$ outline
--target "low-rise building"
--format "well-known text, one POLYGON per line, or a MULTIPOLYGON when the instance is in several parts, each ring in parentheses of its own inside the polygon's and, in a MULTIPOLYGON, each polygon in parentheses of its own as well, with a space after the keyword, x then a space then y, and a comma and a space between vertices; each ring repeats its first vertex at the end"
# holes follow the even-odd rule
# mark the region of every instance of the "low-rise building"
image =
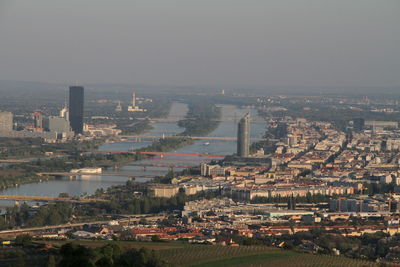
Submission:
POLYGON ((169 198, 175 196, 179 191, 179 189, 180 187, 176 185, 164 184, 157 184, 149 186, 150 193, 152 196, 159 197, 164 197, 169 198))

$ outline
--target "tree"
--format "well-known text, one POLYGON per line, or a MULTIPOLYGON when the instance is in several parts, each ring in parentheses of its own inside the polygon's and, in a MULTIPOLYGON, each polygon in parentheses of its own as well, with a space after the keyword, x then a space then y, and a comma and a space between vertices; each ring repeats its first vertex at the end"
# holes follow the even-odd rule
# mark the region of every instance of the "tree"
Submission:
POLYGON ((160 259, 158 255, 154 250, 150 250, 145 248, 142 248, 138 250, 133 249, 129 250, 120 257, 119 266, 130 267, 161 267, 166 266, 166 263, 160 259))
POLYGON ((59 196, 61 198, 69 198, 69 194, 67 193, 60 193, 59 196))
POLYGON ((21 253, 18 253, 17 256, 15 263, 11 266, 13 267, 25 267, 26 265, 25 256, 25 252, 24 254, 21 250, 21 253))
POLYGON ((60 254, 62 258, 59 265, 61 267, 95 267, 94 260, 95 256, 96 256, 93 250, 77 244, 73 243, 68 243, 64 245, 63 245, 60 250, 60 254))
POLYGON ((114 266, 116 261, 120 257, 122 253, 121 248, 117 243, 111 243, 102 247, 98 250, 98 254, 100 258, 100 259, 96 261, 96 266, 102 266, 106 267, 110 266, 114 266))
POLYGON ((161 240, 159 236, 157 235, 153 235, 151 238, 152 242, 160 242, 161 240))
POLYGON ((141 208, 140 201, 136 200, 134 202, 134 214, 141 214, 141 208))
POLYGON ((121 248, 115 243, 111 243, 95 250, 73 243, 69 243, 62 246, 60 250, 61 260, 59 266, 62 267, 115 267, 161 267, 166 266, 165 262, 160 259, 158 255, 154 250, 142 249, 139 250, 133 249, 128 250, 122 254, 121 248))
POLYGON ((54 255, 50 255, 48 258, 48 261, 46 266, 49 267, 56 267, 56 261, 54 255))
POLYGON ((46 224, 51 225, 56 225, 61 224, 62 220, 62 218, 58 212, 56 211, 50 216, 49 216, 46 224))
POLYGON ((150 204, 150 200, 147 198, 145 198, 142 203, 142 212, 146 214, 150 212, 150 208, 151 208, 150 204))
POLYGON ((28 234, 21 234, 23 235, 19 235, 15 238, 15 242, 20 245, 25 245, 29 244, 32 240, 32 236, 31 236, 28 234))
POLYGON ((139 223, 143 225, 147 225, 148 224, 148 220, 147 222, 146 218, 142 217, 139 221, 139 223))

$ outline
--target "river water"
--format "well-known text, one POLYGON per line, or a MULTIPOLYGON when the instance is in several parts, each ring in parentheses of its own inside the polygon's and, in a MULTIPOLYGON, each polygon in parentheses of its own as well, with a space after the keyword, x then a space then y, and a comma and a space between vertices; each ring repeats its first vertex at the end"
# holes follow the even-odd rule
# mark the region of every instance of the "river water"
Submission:
MULTIPOLYGON (((61 193, 67 193, 71 196, 79 196, 85 194, 93 194, 97 189, 101 188, 105 189, 113 185, 123 184, 130 178, 117 176, 108 176, 95 175, 88 177, 75 179, 63 178, 43 182, 34 184, 26 184, 14 188, 10 188, 0 192, 0 195, 43 196, 57 196, 61 193)), ((251 112, 252 118, 259 121, 263 120, 257 116, 256 110, 252 109, 244 109, 233 106, 222 106, 222 120, 216 130, 209 134, 209 136, 218 137, 236 137, 237 131, 237 120, 241 118, 246 112, 251 112)), ((236 141, 232 140, 198 140, 193 144, 177 150, 176 152, 189 153, 224 155, 232 154, 236 152, 236 141)), ((213 159, 208 157, 168 155, 162 158, 155 158, 133 163, 136 164, 156 164, 167 165, 172 164, 176 165, 195 166, 203 162, 209 161, 213 159)), ((145 171, 143 166, 131 166, 128 164, 116 170, 107 170, 104 172, 119 173, 126 173, 138 175, 164 175, 169 169, 165 167, 146 166, 145 171)), ((147 146, 151 144, 151 140, 142 139, 137 142, 130 140, 102 145, 98 150, 107 151, 126 151, 147 146)), ((168 136, 178 134, 184 130, 178 127, 176 122, 154 122, 152 130, 143 135, 148 136, 168 136)), ((169 118, 184 118, 188 110, 187 104, 175 102, 172 106, 169 114, 169 118)), ((265 131, 266 123, 251 123, 251 137, 257 138, 262 136, 265 131)), ((6 206, 14 202, 6 201, 0 201, 0 206, 6 206)), ((137 178, 138 181, 144 181, 149 180, 146 178, 137 178)), ((177 171, 183 168, 173 168, 177 171)))

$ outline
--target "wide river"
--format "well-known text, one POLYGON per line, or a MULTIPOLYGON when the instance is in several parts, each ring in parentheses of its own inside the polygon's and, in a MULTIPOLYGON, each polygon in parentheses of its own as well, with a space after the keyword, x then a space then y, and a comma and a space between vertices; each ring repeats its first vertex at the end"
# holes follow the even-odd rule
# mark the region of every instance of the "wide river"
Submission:
MULTIPOLYGON (((27 184, 12 188, 7 189, 1 192, 0 195, 41 196, 57 196, 61 193, 67 193, 71 196, 77 196, 94 193, 97 189, 101 188, 105 189, 113 185, 124 184, 128 178, 117 176, 107 176, 95 175, 89 177, 74 179, 65 178, 52 180, 39 183, 27 184)), ((245 113, 250 112, 254 120, 261 121, 255 109, 244 109, 233 106, 222 105, 222 120, 216 130, 209 134, 209 136, 218 137, 236 137, 237 131, 237 120, 242 117, 245 113)), ((173 152, 225 155, 236 153, 236 140, 198 140, 193 144, 185 147, 173 152)), ((193 166, 212 159, 207 157, 189 156, 181 156, 175 155, 136 162, 134 164, 161 164, 165 165, 172 164, 178 165, 193 166)), ((111 143, 102 145, 98 150, 107 151, 126 151, 147 146, 151 144, 151 140, 144 138, 140 140, 129 140, 122 142, 111 143)), ((152 130, 143 135, 150 136, 167 136, 177 134, 184 130, 178 127, 176 122, 154 122, 152 130)), ((161 175, 167 172, 167 167, 146 167, 146 171, 140 166, 130 166, 128 164, 116 170, 109 170, 107 172, 152 175, 161 175)), ((175 102, 172 106, 169 114, 169 118, 184 118, 187 112, 188 108, 186 104, 175 102)), ((255 122, 251 124, 251 137, 261 137, 265 131, 266 123, 255 122)), ((0 206, 7 206, 12 203, 8 201, 0 201, 0 206)), ((149 179, 143 178, 138 178, 137 181, 144 181, 149 179)), ((173 170, 180 170, 180 168, 176 168, 173 170)))

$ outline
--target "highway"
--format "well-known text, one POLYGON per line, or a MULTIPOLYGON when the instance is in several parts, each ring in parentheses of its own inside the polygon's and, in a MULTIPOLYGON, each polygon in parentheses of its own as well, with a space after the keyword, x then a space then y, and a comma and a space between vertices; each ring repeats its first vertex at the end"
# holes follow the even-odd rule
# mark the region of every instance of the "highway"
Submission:
MULTIPOLYGON (((75 223, 70 223, 51 226, 34 227, 28 228, 18 229, 6 230, 0 231, 0 236, 5 235, 16 234, 32 232, 44 230, 56 229, 69 228, 76 227, 80 227, 86 224, 107 224, 112 220, 104 220, 100 221, 85 222, 75 223)), ((146 215, 136 215, 132 218, 127 218, 114 220, 112 221, 117 221, 121 224, 126 223, 137 222, 144 218, 148 221, 156 221, 160 219, 164 219, 164 216, 154 216, 146 217, 146 215)))
POLYGON ((0 159, 0 163, 27 163, 31 162, 32 159, 2 159, 1 161, 0 159))

